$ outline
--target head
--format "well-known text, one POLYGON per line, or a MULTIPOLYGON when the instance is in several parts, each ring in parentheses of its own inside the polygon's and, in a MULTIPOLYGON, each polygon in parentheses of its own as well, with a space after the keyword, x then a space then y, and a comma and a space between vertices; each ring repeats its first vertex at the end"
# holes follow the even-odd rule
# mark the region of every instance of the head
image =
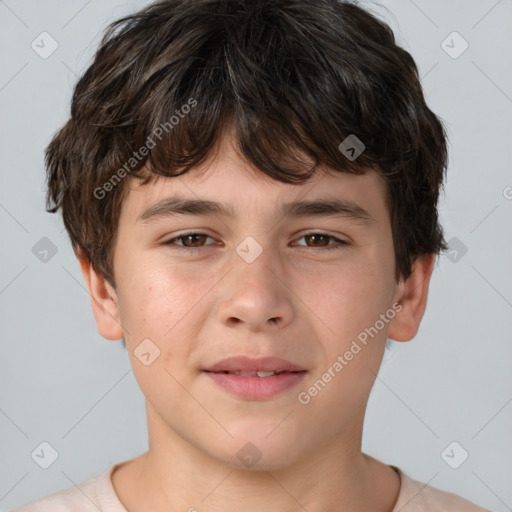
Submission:
POLYGON ((405 342, 415 336, 424 311, 435 255, 446 248, 436 209, 448 158, 443 125, 426 104, 413 58, 396 44, 390 27, 352 2, 329 0, 197 0, 186 2, 171 0, 159 2, 110 26, 92 63, 75 88, 69 121, 57 134, 47 149, 48 211, 60 210, 88 285, 99 331, 107 339, 124 338, 155 429, 162 433, 166 428, 218 458, 236 463, 236 448, 251 440, 269 454, 268 467, 316 449, 326 433, 314 433, 316 424, 334 415, 329 438, 363 419, 365 405, 381 361, 386 337, 405 342), (258 434, 275 428, 291 391, 267 401, 241 401, 241 409, 233 407, 236 401, 211 385, 203 369, 228 355, 278 356, 307 369, 302 385, 306 390, 334 364, 338 356, 352 350, 353 356, 314 400, 293 402, 296 418, 269 439, 258 434), (200 434, 204 418, 212 421, 190 396, 197 396, 216 410, 217 429, 207 440, 200 434), (134 352, 145 338, 159 355, 150 366, 142 365, 134 352), (169 198, 203 200, 209 204, 179 204, 182 213, 170 215, 169 198), (356 350, 351 343, 372 326, 377 332, 356 350), (300 214, 285 211, 285 204, 309 201, 300 214), (204 234, 184 242, 175 240, 182 232, 204 234), (338 213, 326 212, 326 203, 338 200, 338 213), (363 143, 347 154, 347 140, 363 143), (336 249, 321 248, 335 241, 340 242, 336 249), (246 248, 255 258, 242 258, 246 248), (225 213, 211 203, 224 204, 225 213))

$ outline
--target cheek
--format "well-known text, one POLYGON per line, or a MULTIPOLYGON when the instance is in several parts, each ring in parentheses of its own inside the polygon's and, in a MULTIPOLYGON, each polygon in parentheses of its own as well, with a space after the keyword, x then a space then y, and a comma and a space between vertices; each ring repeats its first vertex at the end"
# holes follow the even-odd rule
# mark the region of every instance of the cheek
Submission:
POLYGON ((173 266, 167 262, 155 259, 144 265, 126 272, 130 277, 120 284, 121 295, 120 308, 121 321, 126 330, 126 342, 134 346, 145 338, 153 339, 163 353, 174 352, 184 345, 189 346, 195 330, 199 328, 207 313, 208 305, 208 296, 215 278, 196 269, 173 266), (194 322, 190 321, 193 315, 194 322))
MULTIPOLYGON (((360 330, 373 324, 388 307, 387 298, 390 294, 391 283, 384 269, 380 269, 374 264, 365 264, 359 263, 352 265, 340 266, 335 270, 316 276, 313 280, 314 286, 309 287, 309 295, 307 302, 318 317, 329 329, 330 335, 339 340, 347 339, 357 335, 360 330)), ((308 287, 304 287, 302 293, 308 297, 308 287)))
POLYGON ((135 377, 146 398, 153 404, 163 403, 166 396, 186 398, 178 381, 188 388, 187 381, 190 377, 186 363, 195 347, 198 331, 204 319, 204 315, 208 306, 206 294, 211 285, 204 276, 200 277, 196 272, 194 276, 165 265, 155 264, 141 267, 125 281, 125 288, 121 286, 120 315, 125 333, 125 340, 135 377), (143 354, 151 354, 145 358, 143 354))
POLYGON ((380 315, 386 313, 390 306, 388 299, 392 282, 384 270, 373 264, 365 266, 358 264, 344 269, 330 275, 330 279, 322 279, 320 287, 315 290, 314 310, 322 320, 317 324, 322 333, 318 336, 323 345, 324 357, 313 376, 309 388, 304 390, 310 397, 311 403, 306 407, 311 416, 317 418, 318 423, 326 424, 332 421, 332 427, 335 431, 342 424, 361 412, 361 404, 365 404, 380 367, 384 350, 388 323, 382 323, 380 315), (324 324, 330 328, 325 330, 324 324))

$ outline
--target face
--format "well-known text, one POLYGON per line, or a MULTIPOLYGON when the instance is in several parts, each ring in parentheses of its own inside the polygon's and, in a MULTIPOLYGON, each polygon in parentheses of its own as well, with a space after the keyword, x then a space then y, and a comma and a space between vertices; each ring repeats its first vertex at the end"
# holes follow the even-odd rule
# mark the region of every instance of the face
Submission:
MULTIPOLYGON (((140 187, 133 183, 122 207, 114 256, 115 291, 111 289, 111 313, 122 327, 116 338, 124 336, 136 379, 147 400, 150 445, 180 439, 211 457, 235 467, 243 467, 242 455, 255 451, 259 468, 276 469, 319 454, 335 445, 353 446, 360 433, 366 403, 380 365, 388 333, 399 320, 404 284, 394 280, 395 262, 385 183, 373 170, 362 176, 321 170, 304 186, 279 183, 243 163, 226 138, 214 159, 178 178, 163 178, 140 187), (279 376, 243 376, 219 372, 240 368, 246 363, 254 370, 289 369, 279 376), (226 212, 197 203, 176 214, 176 199, 219 203, 226 212), (250 359, 225 363, 227 358, 244 356, 250 359), (320 207, 302 204, 323 201, 320 207), (281 359, 264 364, 261 358, 281 359)), ((97 312, 98 327, 106 337, 116 337, 106 326, 110 320, 97 312)))

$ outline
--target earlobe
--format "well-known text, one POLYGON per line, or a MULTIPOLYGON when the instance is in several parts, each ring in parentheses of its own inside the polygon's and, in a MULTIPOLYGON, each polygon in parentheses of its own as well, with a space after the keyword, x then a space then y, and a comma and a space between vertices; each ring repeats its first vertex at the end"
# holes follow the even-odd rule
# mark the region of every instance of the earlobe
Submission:
POLYGON ((400 282, 400 290, 397 299, 401 306, 401 310, 396 315, 390 323, 388 333, 389 338, 396 341, 410 341, 417 333, 426 308, 429 285, 435 261, 436 254, 425 254, 416 257, 413 264, 411 275, 404 281, 400 282))
POLYGON ((81 268, 89 293, 98 331, 104 338, 111 340, 117 340, 122 339, 124 335, 120 320, 116 290, 95 270, 89 260, 80 256, 78 258, 81 268))

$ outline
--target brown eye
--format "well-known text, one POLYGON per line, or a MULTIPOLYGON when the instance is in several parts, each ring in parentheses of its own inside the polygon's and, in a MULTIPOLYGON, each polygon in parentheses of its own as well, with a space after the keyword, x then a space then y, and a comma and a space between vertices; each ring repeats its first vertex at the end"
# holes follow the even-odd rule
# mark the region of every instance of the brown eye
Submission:
POLYGON ((304 236, 305 240, 309 241, 313 243, 312 247, 323 247, 327 245, 329 240, 327 240, 334 237, 322 234, 311 234, 309 235, 304 236))
POLYGON ((192 249, 205 247, 212 244, 207 244, 205 243, 207 239, 212 238, 204 233, 185 233, 171 239, 166 242, 165 241, 165 245, 174 246, 173 248, 179 249, 192 248, 192 249))
POLYGON ((201 234, 190 234, 182 236, 178 238, 183 241, 183 245, 187 247, 197 247, 202 245, 201 242, 203 242, 208 238, 207 235, 201 234))
POLYGON ((297 239, 301 241, 305 241, 305 243, 296 243, 297 246, 301 247, 322 249, 326 251, 329 250, 337 250, 342 249, 346 246, 350 245, 350 243, 344 240, 338 238, 332 235, 325 233, 308 233, 297 239))

